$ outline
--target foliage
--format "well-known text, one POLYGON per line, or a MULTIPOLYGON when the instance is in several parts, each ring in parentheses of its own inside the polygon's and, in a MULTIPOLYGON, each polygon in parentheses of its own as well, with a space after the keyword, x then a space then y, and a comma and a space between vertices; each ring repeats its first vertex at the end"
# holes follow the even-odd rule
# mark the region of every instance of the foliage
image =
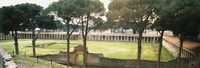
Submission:
POLYGON ((180 43, 180 47, 178 56, 177 67, 178 68, 180 67, 180 62, 181 54, 183 46, 183 41, 184 41, 189 38, 192 38, 194 40, 196 39, 199 33, 197 29, 199 28, 198 25, 200 24, 198 20, 200 19, 200 1, 194 0, 163 0, 159 2, 163 5, 158 6, 158 21, 154 24, 158 26, 156 28, 159 30, 169 30, 173 31, 174 34, 179 37, 180 43), (157 23, 157 22, 161 22, 159 23, 157 23), (162 9, 163 8, 165 9, 162 9))
POLYGON ((15 6, 6 6, 1 8, 0 9, 0 22, 1 20, 0 24, 2 33, 7 34, 9 34, 10 31, 15 31, 16 30, 17 31, 24 28, 20 27, 23 25, 21 25, 23 22, 24 15, 23 12, 20 10, 15 8, 15 6))
POLYGON ((114 22, 119 22, 120 27, 124 27, 123 26, 127 27, 127 26, 127 25, 131 25, 132 26, 128 26, 129 28, 132 27, 133 30, 137 30, 139 34, 138 41, 138 58, 137 56, 138 61, 137 68, 140 68, 141 51, 142 49, 141 42, 142 44, 142 35, 144 31, 147 27, 150 23, 151 24, 153 17, 154 19, 153 11, 154 13, 154 9, 155 3, 154 5, 154 0, 122 0, 124 1, 120 0, 113 0, 109 6, 110 11, 109 12, 111 13, 110 16, 108 14, 108 21, 109 19, 111 23, 114 22))
POLYGON ((194 0, 186 1, 188 0, 179 1, 181 0, 177 0, 173 1, 166 1, 165 5, 167 6, 163 7, 168 9, 164 9, 160 10, 162 18, 171 18, 167 20, 170 22, 170 27, 171 25, 170 30, 172 30, 173 31, 175 35, 179 36, 179 34, 184 33, 184 35, 188 37, 192 37, 198 35, 198 30, 197 32, 199 23, 198 21, 200 18, 200 12, 199 14, 200 10, 200 1, 194 0))
POLYGON ((38 18, 38 22, 36 22, 38 28, 43 29, 55 29, 59 28, 60 24, 62 24, 60 21, 56 20, 54 20, 54 16, 47 15, 43 15, 38 18))

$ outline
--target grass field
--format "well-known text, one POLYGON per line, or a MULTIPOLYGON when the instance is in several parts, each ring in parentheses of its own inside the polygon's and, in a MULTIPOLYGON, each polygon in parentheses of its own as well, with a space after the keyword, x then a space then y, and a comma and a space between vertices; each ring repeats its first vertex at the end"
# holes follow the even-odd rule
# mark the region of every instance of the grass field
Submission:
MULTIPOLYGON (((98 41, 88 41, 87 44, 88 49, 90 53, 102 53, 105 57, 121 59, 136 59, 137 57, 137 43, 135 42, 116 42, 98 41)), ((37 40, 35 44, 39 46, 36 49, 37 52, 36 52, 38 56, 42 55, 53 54, 58 54, 60 50, 61 51, 66 51, 66 40, 37 40)), ((158 43, 142 43, 142 59, 145 60, 154 60, 156 61, 157 59, 158 43)), ((32 56, 32 50, 31 39, 22 39, 20 40, 19 41, 19 46, 20 54, 25 54, 29 56, 32 56)), ((3 40, 2 39, 1 44, 11 55, 13 53, 14 49, 13 40, 3 40)), ((162 54, 162 61, 168 61, 174 59, 174 57, 164 48, 163 47, 162 54)), ((77 46, 78 45, 82 44, 82 41, 80 40, 72 40, 71 43, 70 51, 73 51, 73 47, 77 46)))

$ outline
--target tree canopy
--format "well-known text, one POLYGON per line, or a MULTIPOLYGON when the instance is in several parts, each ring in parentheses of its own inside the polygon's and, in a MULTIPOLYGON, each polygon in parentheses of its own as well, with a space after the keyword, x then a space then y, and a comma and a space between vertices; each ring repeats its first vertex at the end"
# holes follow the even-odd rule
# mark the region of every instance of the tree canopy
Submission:
POLYGON ((24 13, 20 10, 15 8, 15 6, 8 6, 0 8, 0 19, 1 23, 0 21, 1 26, 0 24, 2 32, 2 33, 7 34, 9 34, 10 31, 14 31, 17 30, 17 31, 21 29, 22 29, 23 24, 22 24, 24 20, 23 20, 25 17, 24 13))

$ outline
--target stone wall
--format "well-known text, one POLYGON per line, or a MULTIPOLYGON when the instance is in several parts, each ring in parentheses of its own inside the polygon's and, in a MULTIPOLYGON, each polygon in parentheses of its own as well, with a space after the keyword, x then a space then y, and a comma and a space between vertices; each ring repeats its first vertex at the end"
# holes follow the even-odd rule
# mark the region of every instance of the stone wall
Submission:
MULTIPOLYGON (((52 60, 52 61, 62 64, 67 64, 67 52, 62 52, 62 50, 59 54, 53 55, 49 55, 39 56, 40 59, 42 59, 50 61, 52 60)), ((104 56, 102 54, 98 54, 90 53, 88 54, 87 55, 87 60, 88 58, 87 63, 88 65, 97 66, 101 65, 100 64, 100 58, 104 56)), ((73 64, 77 64, 77 59, 78 55, 77 55, 72 52, 70 52, 70 63, 73 64)))
MULTIPOLYGON (((136 68, 137 64, 137 60, 119 59, 105 58, 100 58, 100 66, 108 68, 136 68)), ((157 61, 153 61, 141 60, 141 65, 140 63, 141 68, 156 68, 157 64, 157 61)), ((172 60, 172 61, 165 62, 161 62, 161 68, 176 68, 176 60, 172 60)), ((190 61, 192 60, 188 59, 182 59, 181 62, 181 68, 193 68, 195 65, 190 64, 190 61)))
MULTIPOLYGON (((137 60, 135 59, 117 59, 104 57, 102 56, 104 55, 100 54, 89 53, 87 56, 87 65, 92 66, 94 66, 106 68, 136 68, 137 64, 137 60)), ((60 54, 56 55, 51 55, 41 56, 38 58, 43 59, 50 61, 52 60, 52 61, 62 64, 67 64, 67 57, 66 52, 60 52, 60 54)), ((199 67, 199 63, 193 60, 189 59, 181 59, 181 68, 197 68, 198 65, 199 67)), ((141 68, 156 68, 157 64, 157 61, 151 61, 145 60, 141 60, 141 68)), ((176 60, 177 59, 166 62, 161 62, 161 68, 176 68, 176 60)), ((74 55, 71 51, 70 53, 70 57, 71 55, 70 61, 72 64, 76 64, 75 61, 75 57, 71 56, 74 55)))
POLYGON ((0 48, 0 68, 17 68, 17 66, 10 55, 1 47, 0 48))
POLYGON ((99 59, 103 57, 103 54, 101 54, 89 53, 87 56, 87 65, 96 66, 100 66, 101 64, 100 65, 101 60, 99 59))

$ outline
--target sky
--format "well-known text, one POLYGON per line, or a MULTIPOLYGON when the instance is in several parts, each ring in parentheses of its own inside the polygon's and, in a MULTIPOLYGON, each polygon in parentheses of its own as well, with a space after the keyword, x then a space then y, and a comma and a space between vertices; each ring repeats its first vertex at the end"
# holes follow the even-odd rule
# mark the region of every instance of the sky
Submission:
MULTIPOLYGON (((0 7, 4 6, 8 6, 13 5, 24 3, 33 3, 43 6, 44 8, 48 7, 49 4, 55 1, 59 1, 57 0, 0 0, 0 7)), ((107 9, 109 2, 110 4, 110 0, 99 0, 104 3, 104 7, 106 8, 106 11, 108 11, 108 7, 107 9)))
MULTIPOLYGON (((49 4, 53 3, 51 2, 60 1, 58 0, 0 0, 0 8, 3 6, 7 6, 19 4, 24 3, 32 3, 37 4, 45 8, 47 8, 49 4)), ((108 11, 108 6, 110 2, 110 0, 99 0, 104 3, 105 11, 108 12, 109 10, 108 11)), ((105 21, 107 20, 106 16, 102 16, 101 18, 105 21)))

